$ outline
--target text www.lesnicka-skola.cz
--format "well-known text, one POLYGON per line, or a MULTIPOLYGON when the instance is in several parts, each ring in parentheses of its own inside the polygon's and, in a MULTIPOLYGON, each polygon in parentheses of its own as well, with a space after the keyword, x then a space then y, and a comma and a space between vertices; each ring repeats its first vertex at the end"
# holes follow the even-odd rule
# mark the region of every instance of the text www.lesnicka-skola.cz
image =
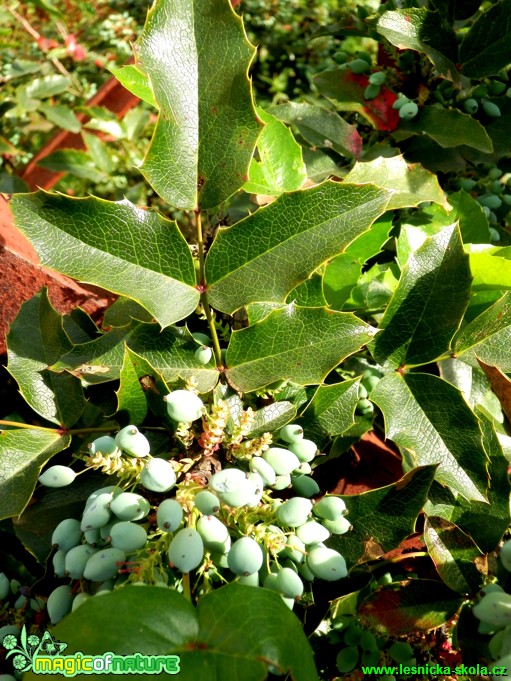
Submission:
POLYGON ((436 664, 431 665, 407 666, 399 663, 399 666, 380 666, 362 667, 363 674, 386 674, 393 675, 397 674, 412 675, 423 675, 432 677, 442 675, 456 675, 460 676, 465 675, 473 676, 478 675, 487 676, 489 675, 505 677, 507 674, 507 667, 501 666, 486 666, 478 664, 475 666, 470 666, 462 664, 453 668, 436 664))

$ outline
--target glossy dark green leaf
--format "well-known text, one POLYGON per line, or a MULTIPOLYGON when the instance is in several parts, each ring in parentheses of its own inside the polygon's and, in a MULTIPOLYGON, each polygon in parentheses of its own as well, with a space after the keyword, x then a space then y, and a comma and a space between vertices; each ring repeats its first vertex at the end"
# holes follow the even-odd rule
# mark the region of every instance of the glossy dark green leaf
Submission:
MULTIPOLYGON (((269 664, 284 674, 289 671, 294 681, 317 681, 317 675, 310 647, 297 618, 285 605, 279 595, 268 590, 234 584, 230 584, 204 596, 196 609, 180 594, 173 590, 147 586, 136 587, 128 586, 97 598, 90 599, 58 625, 53 632, 56 638, 68 643, 66 654, 77 651, 98 654, 108 651, 123 655, 131 655, 137 652, 147 655, 180 655, 180 670, 177 678, 187 681, 222 679, 242 679, 246 681, 263 681, 267 677, 269 664)), ((33 681, 37 676, 30 672, 26 677, 28 681, 33 681)), ((83 681, 89 677, 78 674, 75 679, 83 681)), ((119 680, 127 679, 128 675, 120 675, 119 680)), ((150 674, 139 677, 149 680, 150 674)))
POLYGON ((300 145, 296 142, 290 129, 275 117, 258 107, 257 111, 258 117, 266 124, 257 142, 257 147, 259 159, 253 158, 249 168, 249 179, 243 186, 243 190, 250 193, 274 196, 278 196, 285 192, 295 191, 301 188, 307 177, 306 168, 304 164, 300 145))
POLYGON ((197 388, 200 393, 206 393, 214 388, 218 380, 218 372, 212 363, 205 365, 201 364, 194 355, 198 345, 186 329, 174 327, 169 327, 163 330, 156 324, 138 324, 132 328, 114 329, 96 340, 77 346, 51 368, 56 371, 70 371, 86 382, 92 384, 114 380, 119 378, 123 363, 125 343, 135 353, 148 362, 165 382, 172 384, 180 379, 185 380, 193 377, 197 382, 197 388))
POLYGON ((474 543, 470 536, 461 531, 456 525, 436 516, 427 516, 424 531, 424 539, 430 556, 443 582, 451 589, 459 593, 469 595, 475 593, 481 587, 484 578, 482 573, 476 568, 476 561, 482 557, 482 553, 474 543))
POLYGON ((304 139, 316 148, 323 148, 332 149, 343 156, 359 158, 362 151, 362 139, 356 127, 348 123, 336 113, 323 107, 307 103, 288 102, 269 109, 270 113, 286 123, 294 125, 304 139))
POLYGON ((467 257, 464 252, 458 227, 453 225, 430 237, 410 256, 402 271, 402 276, 380 324, 383 332, 377 336, 372 344, 371 351, 379 364, 387 363, 396 368, 403 365, 416 365, 425 364, 436 359, 448 350, 452 339, 460 324, 470 296, 471 275, 467 257))
POLYGON ((301 423, 305 431, 306 437, 314 441, 320 449, 327 442, 330 437, 343 434, 354 424, 354 414, 358 399, 359 379, 354 379, 331 385, 320 386, 303 414, 303 419, 301 423))
POLYGON ((458 80, 459 76, 456 67, 458 48, 455 34, 451 27, 443 23, 438 12, 433 12, 423 8, 409 8, 385 12, 380 16, 375 29, 399 49, 410 49, 425 53, 440 73, 452 80, 458 80))
POLYGON ((491 139, 484 127, 478 120, 468 114, 463 113, 458 109, 447 109, 440 105, 435 105, 424 106, 416 118, 400 126, 402 130, 419 134, 426 134, 442 147, 447 148, 463 145, 474 148, 485 153, 493 152, 493 144, 491 139))
POLYGON ((120 383, 119 388, 116 392, 118 404, 117 409, 118 412, 123 411, 127 413, 129 424, 139 425, 145 418, 147 414, 147 401, 135 367, 133 354, 126 345, 122 366, 120 372, 120 383))
POLYGON ((233 333, 226 355, 227 369, 226 375, 233 386, 243 392, 250 392, 279 380, 287 380, 303 385, 321 383, 325 376, 346 357, 360 349, 374 335, 374 329, 351 314, 336 312, 322 308, 303 308, 291 304, 268 314, 262 321, 233 333))
POLYGON ((451 620, 465 600, 458 594, 447 587, 443 582, 427 579, 415 579, 380 587, 374 591, 364 600, 359 609, 359 615, 364 625, 377 631, 380 635, 389 636, 402 636, 419 631, 428 631, 438 628, 451 620))
POLYGON ((159 109, 159 115, 155 132, 141 170, 158 194, 176 208, 192 210, 200 205, 203 209, 215 207, 230 196, 244 184, 256 141, 261 129, 255 113, 247 71, 255 50, 245 36, 241 20, 226 0, 158 0, 149 11, 145 27, 135 46, 140 67, 146 72, 159 109))
POLYGON ((69 446, 72 438, 68 435, 61 435, 56 432, 39 430, 19 429, 20 430, 0 431, 0 519, 8 518, 20 515, 31 499, 39 475, 43 465, 56 454, 69 446))
POLYGON ((511 293, 506 293, 498 300, 462 329, 455 339, 454 348, 454 353, 465 361, 471 359, 472 364, 476 362, 475 354, 486 363, 497 366, 504 371, 511 371, 511 360, 509 350, 511 343, 511 293))
POLYGON ((130 297, 143 306, 165 327, 191 314, 198 303, 199 293, 195 287, 195 270, 190 250, 176 223, 168 221, 153 211, 141 209, 126 200, 114 203, 95 198, 73 199, 60 195, 38 192, 34 194, 15 196, 10 205, 17 225, 34 246, 43 264, 78 279, 130 297))
POLYGON ((328 304, 324 295, 323 286, 323 277, 320 273, 315 273, 308 279, 307 279, 292 290, 287 296, 286 303, 296 302, 295 304, 305 307, 324 307, 328 304))
POLYGON ((460 47, 460 60, 462 64, 462 73, 470 78, 478 79, 497 74, 499 70, 507 66, 511 60, 511 0, 502 0, 489 7, 487 11, 482 13, 470 28, 460 47))
POLYGON ((73 346, 63 327, 63 319, 55 310, 48 299, 46 289, 23 304, 17 317, 12 324, 7 338, 8 352, 8 371, 17 382, 21 393, 32 409, 45 419, 62 427, 69 428, 78 420, 85 406, 85 400, 82 387, 78 378, 70 375, 61 375, 48 370, 48 366, 59 360, 62 355, 70 351, 73 346))
POLYGON ((432 201, 441 205, 447 205, 446 197, 439 184, 436 176, 418 164, 408 164, 402 155, 389 157, 381 156, 371 161, 357 162, 346 177, 345 181, 355 183, 369 183, 394 191, 387 207, 390 210, 407 207, 415 207, 425 201, 432 201))
POLYGON ((436 479, 470 501, 487 502, 488 474, 488 459, 482 441, 482 434, 478 420, 463 398, 460 392, 450 384, 433 375, 418 373, 394 374, 384 376, 371 393, 371 398, 383 412, 387 437, 408 450, 416 465, 438 464, 436 479))
POLYGON ((489 504, 478 501, 468 501, 449 488, 434 482, 430 490, 428 502, 425 506, 425 512, 429 515, 439 516, 453 523, 473 539, 477 546, 485 553, 493 551, 510 524, 510 494, 511 488, 507 472, 508 464, 490 419, 478 410, 478 414, 483 435, 483 444, 489 459, 488 473, 489 483, 487 494, 489 504))
POLYGON ((287 401, 279 401, 268 405, 256 411, 254 420, 248 433, 247 437, 251 438, 260 436, 264 433, 269 432, 276 432, 295 418, 297 409, 295 405, 287 401))
POLYGON ((399 481, 377 489, 354 495, 342 496, 348 509, 347 517, 353 526, 351 531, 343 535, 330 538, 328 544, 343 554, 349 565, 374 560, 386 552, 398 546, 402 540, 414 532, 417 519, 422 509, 435 473, 435 466, 430 465, 416 468, 405 474, 399 481))
POLYGON ((283 195, 270 204, 229 228, 220 228, 210 249, 206 262, 206 276, 210 303, 219 310, 229 313, 253 302, 284 302, 289 292, 328 259, 340 253, 358 236, 369 229, 373 221, 385 211, 390 192, 370 185, 360 186, 327 182, 313 188, 283 195))

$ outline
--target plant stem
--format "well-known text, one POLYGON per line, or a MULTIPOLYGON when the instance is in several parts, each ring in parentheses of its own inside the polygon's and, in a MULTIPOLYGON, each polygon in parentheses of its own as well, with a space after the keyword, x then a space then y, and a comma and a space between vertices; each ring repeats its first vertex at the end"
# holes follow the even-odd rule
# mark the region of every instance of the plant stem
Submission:
POLYGON ((183 573, 183 594, 186 599, 191 602, 192 601, 191 594, 190 581, 190 577, 189 573, 183 573))
POLYGON ((4 425, 7 426, 12 426, 17 428, 26 429, 32 429, 53 432, 57 434, 62 430, 58 428, 53 428, 45 427, 29 424, 5 420, 0 420, 0 426, 4 425))
POLYGON ((205 268, 204 245, 201 216, 200 210, 195 210, 195 221, 197 236, 199 255, 199 275, 201 291, 201 300, 208 323, 212 338, 215 357, 217 367, 222 367, 222 363, 221 350, 217 332, 214 320, 214 314, 209 305, 207 294, 207 286, 205 276, 205 268))

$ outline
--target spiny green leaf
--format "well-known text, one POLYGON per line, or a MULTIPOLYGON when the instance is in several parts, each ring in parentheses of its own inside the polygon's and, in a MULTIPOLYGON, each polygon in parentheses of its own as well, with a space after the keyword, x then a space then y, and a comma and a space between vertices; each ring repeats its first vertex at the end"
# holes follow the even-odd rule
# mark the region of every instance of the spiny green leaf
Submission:
POLYGON ((416 465, 438 464, 436 479, 462 495, 468 500, 486 502, 488 483, 488 458, 482 444, 482 435, 478 420, 463 398, 460 392, 450 384, 433 375, 418 373, 403 374, 395 373, 384 376, 371 393, 371 398, 383 412, 387 437, 408 450, 416 465))
POLYGON ((380 17, 376 26, 376 30, 398 48, 412 49, 426 54, 440 73, 455 81, 459 79, 459 75, 456 69, 457 55, 457 44, 455 34, 451 27, 447 27, 441 20, 439 13, 422 8, 408 8, 384 12, 380 17))
POLYGON ((403 269, 399 284, 388 306, 380 325, 383 331, 372 343, 371 352, 379 364, 387 363, 394 367, 424 364, 436 359, 448 350, 451 340, 458 328, 469 300, 471 279, 467 256, 464 252, 458 227, 453 225, 426 239, 421 247, 411 255, 403 269))
POLYGON ((310 278, 306 280, 293 289, 287 296, 286 303, 296 302, 295 304, 305 307, 324 307, 328 305, 324 295, 323 288, 323 276, 317 272, 312 274, 310 278))
POLYGON ((46 288, 43 292, 32 298, 23 304, 17 317, 12 324, 7 338, 8 352, 8 371, 18 383, 21 394, 31 407, 45 419, 62 427, 71 427, 79 418, 85 406, 85 400, 80 380, 70 375, 60 375, 48 370, 48 366, 59 360, 62 355, 70 351, 73 346, 63 327, 63 319, 52 306, 48 298, 46 288))
POLYGON ((511 0, 503 0, 491 6, 477 18, 466 35, 460 47, 460 58, 463 74, 469 77, 477 79, 496 74, 510 63, 511 59, 511 0))
POLYGON ((136 65, 129 64, 121 67, 109 68, 110 71, 123 86, 133 94, 149 104, 157 108, 157 103, 156 103, 149 79, 136 65))
POLYGON ((383 487, 356 495, 342 496, 348 509, 348 518, 353 526, 351 531, 341 536, 334 536, 328 541, 329 545, 342 553, 350 565, 376 559, 384 553, 398 546, 401 541, 414 532, 417 518, 421 511, 434 476, 436 466, 430 465, 416 468, 405 474, 399 481, 383 487))
POLYGON ((328 259, 342 252, 351 241, 370 228, 373 221, 385 211, 390 195, 388 191, 368 185, 362 187, 345 183, 340 184, 328 181, 314 188, 283 195, 270 204, 229 228, 220 228, 210 249, 206 262, 206 274, 210 304, 224 312, 231 313, 243 306, 255 302, 284 302, 289 292, 328 259))
POLYGON ((320 449, 332 436, 344 434, 354 423, 354 414, 358 399, 359 378, 331 385, 320 386, 303 414, 303 427, 307 437, 313 440, 320 449))
POLYGON ((153 211, 141 209, 126 200, 114 203, 95 198, 72 199, 64 196, 38 192, 30 195, 15 195, 10 204, 17 225, 34 246, 43 264, 75 278, 133 298, 150 312, 164 327, 191 314, 199 301, 199 293, 195 287, 195 270, 190 250, 176 223, 168 221, 153 211))
POLYGON ((352 314, 336 312, 322 308, 303 308, 291 304, 268 314, 262 321, 233 333, 226 355, 227 370, 226 374, 232 385, 243 392, 249 392, 268 385, 278 380, 288 380, 303 385, 321 383, 326 374, 349 355, 360 349, 373 336, 374 330, 352 314))
POLYGON ((252 438, 260 436, 264 433, 271 432, 275 432, 288 423, 293 420, 296 415, 296 406, 287 401, 279 401, 268 405, 255 412, 255 417, 250 429, 246 436, 252 438))
POLYGON ((510 524, 510 484, 507 472, 508 464, 491 421, 478 408, 477 413, 479 418, 483 435, 483 445, 489 458, 488 476, 489 484, 487 495, 489 504, 479 501, 468 501, 451 489, 434 481, 429 493, 429 498, 424 508, 425 512, 429 515, 439 516, 455 524, 464 532, 471 537, 484 554, 493 551, 510 524))
POLYGON ((69 446, 72 438, 68 435, 61 435, 56 432, 37 430, 21 430, 0 431, 0 519, 21 515, 31 498, 42 466, 56 454, 69 446))
POLYGON ((441 146, 445 148, 455 147, 461 145, 466 145, 486 153, 493 152, 493 143, 487 132, 481 123, 470 115, 463 113, 457 109, 446 109, 439 105, 424 106, 416 118, 401 125, 400 129, 407 132, 424 133, 430 137, 441 146))
POLYGON ((289 102, 268 109, 270 113, 288 124, 293 124, 305 140, 317 148, 330 148, 344 156, 359 158, 362 152, 362 139, 355 126, 349 124, 336 113, 320 106, 306 103, 289 102))
POLYGON ((508 292, 461 330, 455 339, 454 348, 454 353, 464 361, 471 360, 471 364, 478 365, 474 353, 485 362, 499 367, 504 371, 511 371, 511 360, 509 356, 509 349, 511 342, 511 294, 508 292))
POLYGON ((147 179, 161 197, 177 208, 192 210, 199 206, 205 209, 215 207, 243 186, 260 128, 253 105, 247 70, 255 51, 244 34, 242 23, 227 0, 157 0, 149 11, 145 27, 135 46, 139 64, 147 74, 159 111, 157 126, 141 170, 147 179))
POLYGON ((117 412, 126 411, 128 418, 130 424, 139 425, 145 418, 147 414, 147 401, 136 370, 133 363, 133 357, 131 352, 127 346, 125 347, 123 362, 120 372, 120 383, 119 388, 116 392, 118 405, 117 406, 117 412))
POLYGON ((306 169, 303 161, 301 148, 294 138, 289 128, 273 116, 259 107, 257 111, 258 117, 266 124, 256 144, 260 160, 252 159, 249 170, 249 180, 243 186, 243 190, 249 193, 278 196, 284 192, 298 190, 303 184, 307 177, 306 169))
POLYGON ((483 555, 469 536, 463 532, 454 524, 448 522, 441 518, 433 516, 427 516, 424 532, 424 539, 429 553, 441 578, 447 586, 456 592, 469 595, 474 593, 482 586, 483 576, 476 566, 475 561, 483 555))
POLYGON ((174 383, 180 379, 185 380, 193 377, 197 382, 197 388, 200 393, 206 393, 214 388, 218 380, 218 372, 212 363, 203 366, 194 356, 198 345, 186 329, 171 326, 163 330, 156 324, 138 324, 131 328, 114 329, 96 340, 76 346, 72 351, 62 357, 51 369, 58 371, 69 371, 91 384, 109 381, 119 378, 123 362, 125 344, 150 365, 165 382, 174 383))
POLYGON ((346 177, 345 181, 353 183, 370 183, 394 191, 387 207, 390 210, 407 207, 415 207, 425 201, 432 201, 444 206, 448 205, 444 194, 435 175, 418 164, 407 163, 402 155, 387 158, 382 156, 371 161, 357 162, 353 168, 346 177))

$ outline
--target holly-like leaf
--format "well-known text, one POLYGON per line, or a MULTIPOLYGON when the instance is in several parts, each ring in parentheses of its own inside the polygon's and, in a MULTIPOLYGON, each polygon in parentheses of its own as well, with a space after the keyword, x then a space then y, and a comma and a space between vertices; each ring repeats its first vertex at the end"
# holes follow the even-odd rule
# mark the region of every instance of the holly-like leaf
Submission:
POLYGON ((511 260, 509 258, 507 249, 502 249, 492 246, 486 248, 468 247, 467 250, 469 254, 471 271, 473 276, 473 290, 476 291, 502 289, 507 290, 511 289, 511 260))
POLYGON ((296 142, 290 129, 276 118, 259 107, 257 111, 258 117, 266 124, 258 140, 257 145, 259 160, 252 158, 249 170, 249 180, 243 186, 243 190, 250 193, 274 196, 278 196, 284 192, 298 190, 303 184, 307 177, 306 169, 303 161, 301 146, 296 142))
POLYGON ((243 306, 258 301, 283 303, 290 291, 303 281, 326 260, 343 251, 350 242, 369 229, 373 221, 384 212, 391 192, 370 185, 360 186, 328 181, 316 187, 283 195, 272 203, 230 227, 219 229, 206 259, 206 276, 209 300, 212 306, 229 314, 243 306))
POLYGON ((296 415, 296 406, 290 402, 286 401, 279 401, 268 405, 256 411, 254 420, 246 437, 252 438, 260 436, 264 433, 269 432, 275 432, 285 425, 292 421, 296 415))
MULTIPOLYGON (((206 393, 214 388, 218 380, 218 372, 213 365, 203 365, 194 357, 198 345, 186 329, 170 327, 163 330, 156 324, 139 324, 132 328, 114 329, 96 340, 76 346, 51 368, 55 371, 68 371, 90 384, 101 383, 119 378, 124 359, 124 345, 128 346, 130 350, 148 363, 166 383, 174 383, 180 379, 185 380, 193 377, 197 382, 197 388, 200 393, 206 393)), ((152 376, 156 382, 158 376, 152 376)))
POLYGON ((7 338, 8 352, 8 371, 17 382, 21 393, 30 406, 43 418, 64 428, 69 428, 78 420, 85 406, 85 400, 80 380, 70 375, 60 375, 48 370, 48 366, 59 360, 62 355, 70 351, 73 346, 63 327, 63 319, 52 307, 45 288, 43 291, 23 304, 17 317, 12 324, 7 338))
POLYGON ((456 37, 451 27, 447 27, 442 21, 439 13, 420 8, 409 8, 384 12, 377 21, 376 30, 394 45, 401 49, 410 49, 425 53, 441 74, 455 81, 459 79, 459 75, 456 69, 457 55, 458 51, 456 37))
POLYGON ((325 298, 323 288, 323 276, 317 272, 293 289, 287 296, 286 303, 294 302, 296 304, 305 307, 323 307, 327 306, 327 301, 325 298))
POLYGON ((294 125, 302 137, 310 144, 317 148, 330 148, 343 156, 359 158, 362 152, 363 141, 355 126, 348 123, 336 113, 323 107, 307 103, 288 102, 268 109, 271 114, 286 123, 294 125))
POLYGON ((331 385, 324 385, 319 387, 304 413, 302 423, 306 436, 317 444, 320 450, 330 437, 343 434, 354 424, 354 414, 358 399, 359 378, 331 385))
POLYGON ((199 293, 195 287, 195 270, 190 250, 176 223, 169 221, 152 211, 144 210, 125 200, 114 203, 95 198, 73 199, 40 191, 29 195, 15 195, 10 204, 16 224, 34 246, 43 264, 77 279, 130 297, 147 309, 164 327, 191 314, 199 301, 199 293))
POLYGON ((448 205, 445 195, 440 186, 436 175, 423 168, 420 164, 413 164, 407 163, 402 155, 398 155, 388 158, 381 156, 371 161, 357 162, 344 181, 363 184, 369 183, 394 191, 387 207, 390 210, 407 207, 415 207, 425 201, 432 201, 444 206, 448 205))
POLYGON ((342 553, 349 565, 374 560, 386 552, 398 546, 400 542, 415 531, 416 520, 422 509, 435 473, 435 465, 417 467, 405 474, 399 481, 377 489, 351 496, 342 496, 348 509, 348 517, 353 527, 351 531, 341 536, 334 536, 328 541, 329 545, 342 553))
POLYGON ((508 349, 511 343, 511 293, 506 293, 461 330, 454 341, 454 353, 464 361, 468 361, 475 366, 477 361, 475 355, 486 363, 499 367, 502 371, 511 371, 511 360, 508 349))
POLYGON ((448 222, 444 222, 446 226, 458 220, 463 243, 481 243, 488 244, 490 241, 490 236, 488 220, 481 205, 467 192, 461 190, 449 195, 449 202, 453 209, 448 215, 448 222))
POLYGON ((470 28, 460 47, 460 60, 462 64, 462 73, 470 78, 479 79, 496 74, 510 63, 511 59, 511 0, 503 0, 491 6, 488 10, 480 15, 470 28))
POLYGON ((419 631, 428 631, 439 627, 451 620, 465 600, 458 594, 447 587, 443 582, 427 579, 416 579, 380 587, 371 593, 360 605, 358 614, 364 625, 377 631, 380 635, 389 636, 402 636, 419 631))
POLYGON ((461 393, 450 384, 433 375, 418 373, 403 374, 395 373, 384 376, 371 393, 371 398, 381 409, 384 417, 387 437, 407 449, 416 465, 438 464, 436 480, 462 495, 468 500, 486 502, 488 483, 488 458, 482 443, 482 435, 478 420, 463 398, 461 393))
POLYGON ((419 115, 414 119, 400 126, 401 130, 418 134, 426 134, 442 147, 447 148, 465 145, 486 153, 490 153, 494 150, 492 140, 481 123, 473 117, 456 109, 447 109, 439 105, 430 105, 422 108, 419 115))
POLYGON ((109 68, 109 70, 122 85, 129 91, 147 103, 157 108, 157 103, 156 103, 149 79, 138 67, 132 64, 128 64, 121 67, 109 68))
POLYGON ((255 52, 244 33, 242 22, 226 0, 158 0, 149 11, 145 27, 135 46, 139 64, 147 75, 159 109, 159 114, 155 132, 141 170, 158 194, 176 208, 192 210, 199 206, 205 209, 214 207, 227 199, 244 184, 256 141, 261 129, 253 105, 247 70, 255 52))
POLYGON ((430 556, 434 563, 438 573, 446 585, 451 589, 459 593, 469 595, 475 593, 482 586, 483 574, 476 568, 476 561, 481 558, 482 554, 469 536, 463 532, 455 525, 439 517, 432 516, 427 518, 424 530, 424 539, 430 556))
POLYGON ((261 321, 249 327, 233 332, 226 356, 227 369, 226 375, 233 386, 243 392, 250 392, 279 380, 287 380, 303 385, 321 383, 325 376, 346 357, 360 349, 374 335, 374 329, 351 314, 336 312, 322 308, 303 308, 291 304, 270 313, 261 321))
POLYGON ((116 392, 118 404, 117 407, 117 412, 123 411, 127 412, 129 423, 139 425, 145 418, 147 414, 147 401, 136 370, 133 364, 133 360, 132 353, 126 345, 123 362, 120 372, 120 384, 119 388, 116 392))
POLYGON ((403 365, 416 365, 425 364, 436 359, 448 350, 452 338, 459 327, 470 296, 471 275, 467 257, 464 253, 458 226, 453 225, 430 237, 410 256, 402 271, 402 276, 380 324, 383 332, 375 338, 371 350, 377 362, 381 364, 386 363, 396 368, 403 365))
POLYGON ((37 430, 22 429, 0 431, 0 520, 6 518, 20 515, 26 507, 32 496, 42 466, 56 454, 69 446, 72 438, 68 435, 61 435, 56 432, 37 430))
POLYGON ((493 552, 510 523, 510 484, 507 472, 508 464, 491 421, 478 408, 477 413, 479 417, 483 438, 483 445, 489 458, 488 474, 489 484, 487 493, 488 503, 477 501, 468 501, 449 488, 434 482, 429 493, 429 498, 424 508, 425 512, 430 516, 438 516, 453 523, 469 536, 484 553, 493 552))
POLYGON ((39 111, 51 122, 63 129, 75 133, 80 132, 81 127, 81 123, 70 108, 64 105, 47 104, 45 103, 39 106, 39 111))
MULTIPOLYGON (((128 586, 105 595, 100 599, 91 599, 61 622, 53 631, 54 637, 68 643, 68 652, 80 651, 90 654, 99 654, 109 651, 122 655, 132 655, 134 650, 145 655, 180 655, 178 679, 185 681, 217 679, 242 679, 246 681, 262 681, 267 677, 269 664, 282 674, 289 673, 293 681, 318 681, 311 649, 298 619, 291 613, 277 593, 234 583, 206 594, 200 601, 196 610, 181 594, 173 590, 147 586, 137 588, 128 586)), ((33 681, 38 677, 31 672, 26 675, 27 681, 33 681)), ((86 675, 76 674, 77 681, 85 681, 86 675)))
POLYGON ((87 152, 81 150, 69 149, 61 149, 46 156, 38 161, 36 165, 58 173, 69 173, 74 176, 89 180, 96 184, 104 181, 107 177, 104 172, 100 171, 96 167, 92 158, 87 152))

